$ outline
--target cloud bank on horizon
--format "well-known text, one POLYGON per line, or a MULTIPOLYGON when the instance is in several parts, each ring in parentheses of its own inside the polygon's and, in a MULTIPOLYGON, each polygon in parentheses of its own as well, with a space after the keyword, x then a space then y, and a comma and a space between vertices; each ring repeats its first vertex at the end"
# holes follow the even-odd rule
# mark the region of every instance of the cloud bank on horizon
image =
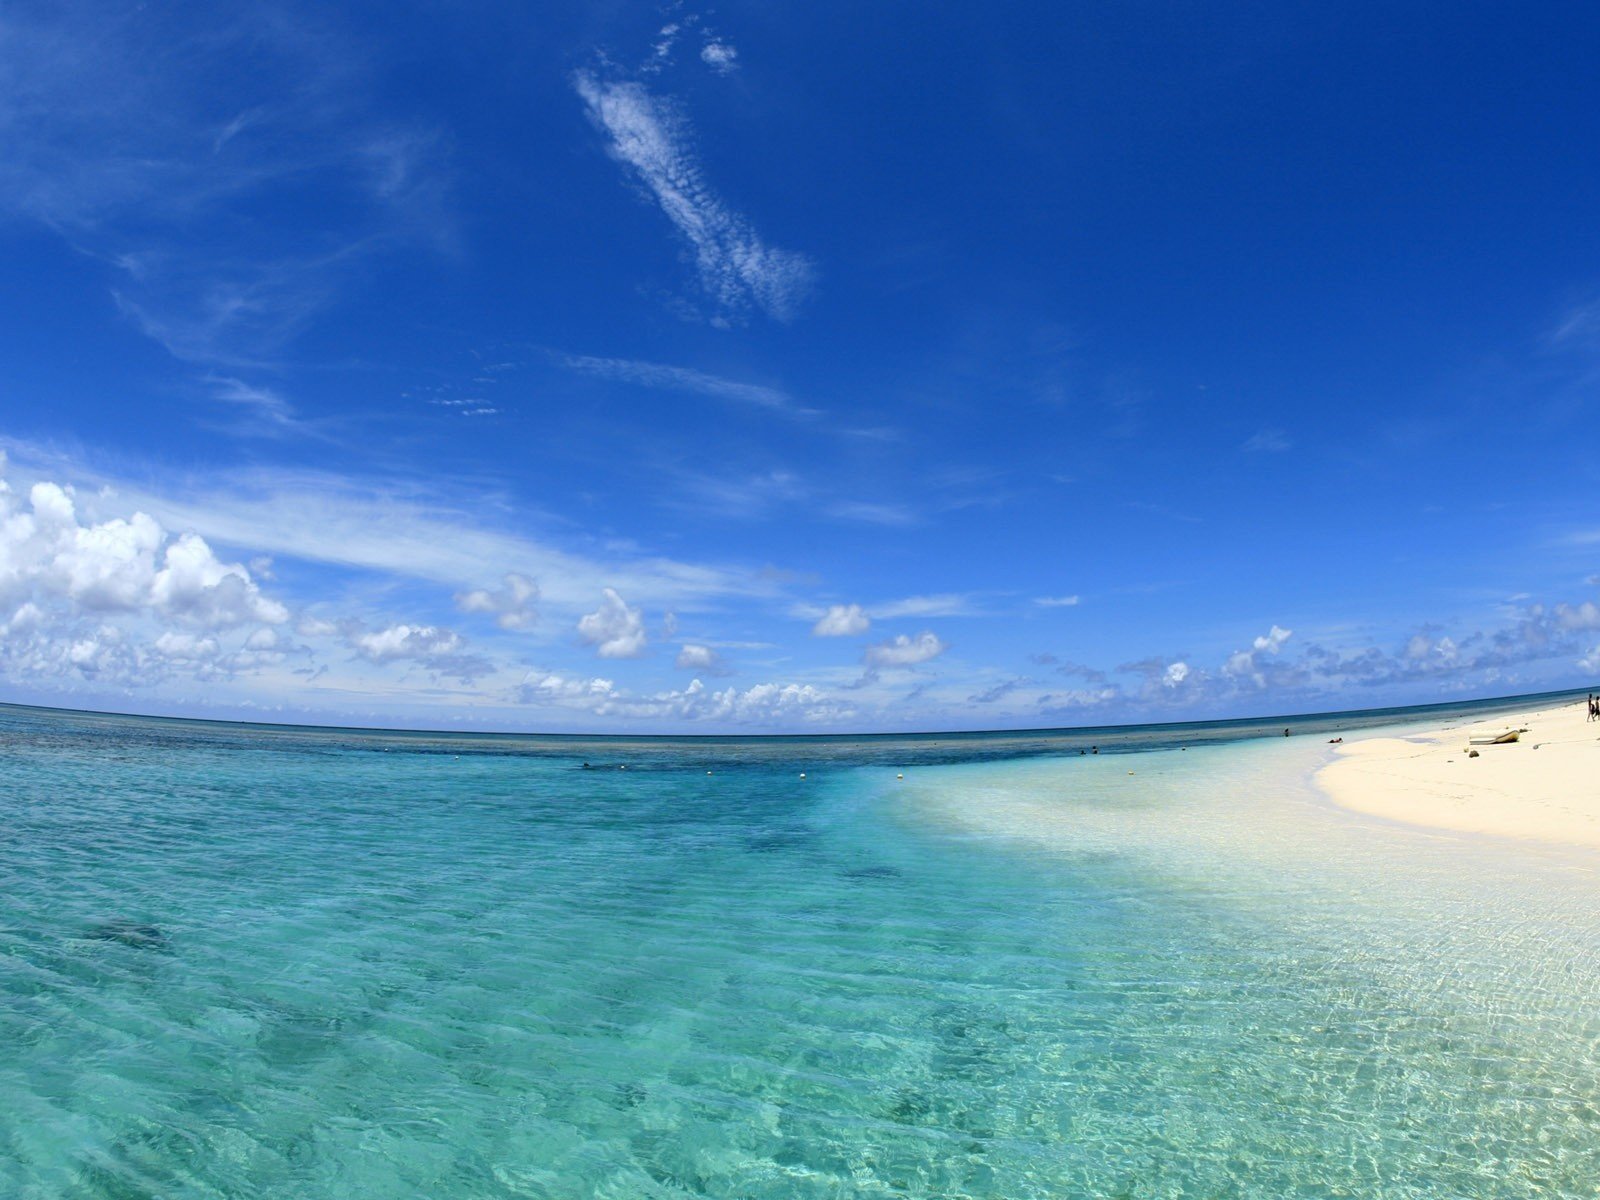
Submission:
POLYGON ((1509 61, 1497 23, 1463 18, 1418 60, 1406 15, 1369 29, 1313 13, 1283 16, 1295 36, 1272 38, 1224 13, 1179 29, 1108 11, 1068 22, 1046 6, 995 15, 978 40, 954 14, 930 15, 917 46, 841 7, 758 17, 741 9, 485 10, 475 18, 400 13, 379 29, 362 10, 273 4, 236 11, 21 3, 0 22, 0 231, 16 304, 0 328, 0 699, 216 716, 493 728, 805 730, 1040 726, 1386 704, 1577 686, 1600 674, 1600 513, 1594 476, 1600 310, 1586 200, 1600 199, 1600 86, 1574 56, 1596 14, 1530 15, 1509 61), (1403 95, 1371 84, 1406 59, 1403 95), (1301 86, 1311 50, 1333 73, 1301 86), (1224 59, 1244 66, 1222 78, 1194 64, 1224 59), (406 88, 421 55, 435 86, 406 88))

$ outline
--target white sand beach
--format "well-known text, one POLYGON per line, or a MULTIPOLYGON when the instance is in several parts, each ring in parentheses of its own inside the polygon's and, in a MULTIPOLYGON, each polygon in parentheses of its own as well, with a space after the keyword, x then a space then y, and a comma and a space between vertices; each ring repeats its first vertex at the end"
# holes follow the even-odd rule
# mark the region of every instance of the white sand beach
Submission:
POLYGON ((1354 810, 1418 825, 1600 848, 1600 722, 1588 722, 1583 700, 1556 707, 1508 714, 1470 723, 1459 722, 1408 735, 1364 738, 1339 745, 1335 760, 1318 773, 1317 782, 1336 803, 1354 810), (1509 730, 1526 730, 1514 744, 1470 745, 1471 740, 1489 738, 1509 730))

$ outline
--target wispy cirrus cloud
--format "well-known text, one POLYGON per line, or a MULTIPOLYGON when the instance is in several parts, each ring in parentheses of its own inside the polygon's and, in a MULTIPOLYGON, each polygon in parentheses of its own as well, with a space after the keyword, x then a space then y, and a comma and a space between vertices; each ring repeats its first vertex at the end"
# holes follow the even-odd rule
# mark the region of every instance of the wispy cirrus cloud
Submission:
POLYGON ((766 518, 786 508, 802 507, 815 516, 842 522, 899 528, 918 524, 919 516, 911 507, 896 503, 832 498, 821 484, 783 467, 737 475, 720 475, 674 466, 668 470, 682 492, 680 506, 720 520, 746 521, 766 518))
MULTIPOLYGON (((88 5, 69 1, 50 5, 20 4, 7 10, 0 38, 0 74, 7 99, 0 117, 0 210, 56 231, 76 250, 107 267, 106 285, 125 319, 184 363, 237 377, 280 361, 299 332, 337 297, 355 264, 403 243, 449 240, 447 190, 437 136, 378 113, 374 66, 366 52, 305 14, 289 14, 270 4, 200 10, 88 5), (317 204, 281 203, 300 194, 316 194, 317 204)), ((240 402, 220 389, 213 394, 226 403, 240 402)))
POLYGON ((751 520, 765 518, 774 508, 802 501, 810 494, 806 482, 792 472, 781 469, 735 477, 711 475, 699 472, 679 471, 676 476, 685 496, 684 508, 704 514, 714 513, 730 520, 751 520))
POLYGON ((679 391, 797 416, 812 416, 818 411, 798 405, 789 394, 777 388, 730 379, 691 368, 635 360, 578 355, 560 354, 554 357, 560 366, 577 373, 646 387, 679 391))
POLYGON ((893 527, 902 527, 916 524, 919 518, 916 512, 908 506, 899 503, 850 500, 843 500, 829 504, 825 510, 827 515, 841 520, 893 527))
POLYGON ((1563 313, 1546 335, 1545 341, 1548 346, 1567 348, 1593 348, 1600 345, 1600 300, 1592 300, 1575 306, 1563 313))
POLYGON ((909 617, 964 617, 981 615, 972 593, 935 593, 911 596, 870 606, 868 612, 876 619, 891 619, 909 617))
POLYGON ((572 81, 592 123, 606 136, 608 152, 643 184, 693 253, 701 287, 720 309, 723 318, 741 316, 754 308, 779 321, 791 320, 815 281, 815 267, 807 256, 768 245, 745 216, 730 208, 710 186, 692 149, 689 126, 674 105, 635 81, 603 79, 590 71, 576 72, 572 81))
POLYGON ((1294 443, 1282 429, 1268 428, 1257 432, 1240 445, 1243 451, 1253 453, 1282 453, 1291 449, 1294 443))
POLYGON ((245 418, 236 428, 268 435, 279 435, 303 429, 305 424, 298 418, 292 405, 276 389, 248 383, 235 377, 211 374, 203 380, 213 398, 226 405, 235 406, 245 418))
POLYGON ((813 633, 817 636, 846 636, 866 632, 873 620, 939 617, 975 617, 988 615, 979 605, 975 596, 969 593, 937 593, 910 596, 870 605, 855 603, 830 605, 824 608, 814 604, 802 603, 791 607, 792 614, 803 619, 814 621, 813 633))

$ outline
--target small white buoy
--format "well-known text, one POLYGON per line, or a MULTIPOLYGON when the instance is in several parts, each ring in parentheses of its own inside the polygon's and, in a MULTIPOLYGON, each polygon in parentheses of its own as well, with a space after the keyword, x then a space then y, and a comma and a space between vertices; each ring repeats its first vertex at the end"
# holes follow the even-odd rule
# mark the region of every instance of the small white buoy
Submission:
POLYGON ((804 779, 806 778, 806 772, 799 772, 799 778, 804 779))
POLYGON ((706 774, 710 776, 714 773, 710 770, 707 770, 706 774))
POLYGON ((903 773, 897 773, 897 779, 903 779, 904 777, 903 773))

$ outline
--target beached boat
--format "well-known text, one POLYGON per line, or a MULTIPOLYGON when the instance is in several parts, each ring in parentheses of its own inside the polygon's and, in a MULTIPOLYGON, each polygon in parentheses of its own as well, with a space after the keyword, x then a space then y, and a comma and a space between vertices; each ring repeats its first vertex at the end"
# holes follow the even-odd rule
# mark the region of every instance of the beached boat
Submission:
POLYGON ((1521 730, 1512 730, 1493 737, 1471 738, 1469 745, 1491 745, 1515 743, 1519 741, 1521 730))

